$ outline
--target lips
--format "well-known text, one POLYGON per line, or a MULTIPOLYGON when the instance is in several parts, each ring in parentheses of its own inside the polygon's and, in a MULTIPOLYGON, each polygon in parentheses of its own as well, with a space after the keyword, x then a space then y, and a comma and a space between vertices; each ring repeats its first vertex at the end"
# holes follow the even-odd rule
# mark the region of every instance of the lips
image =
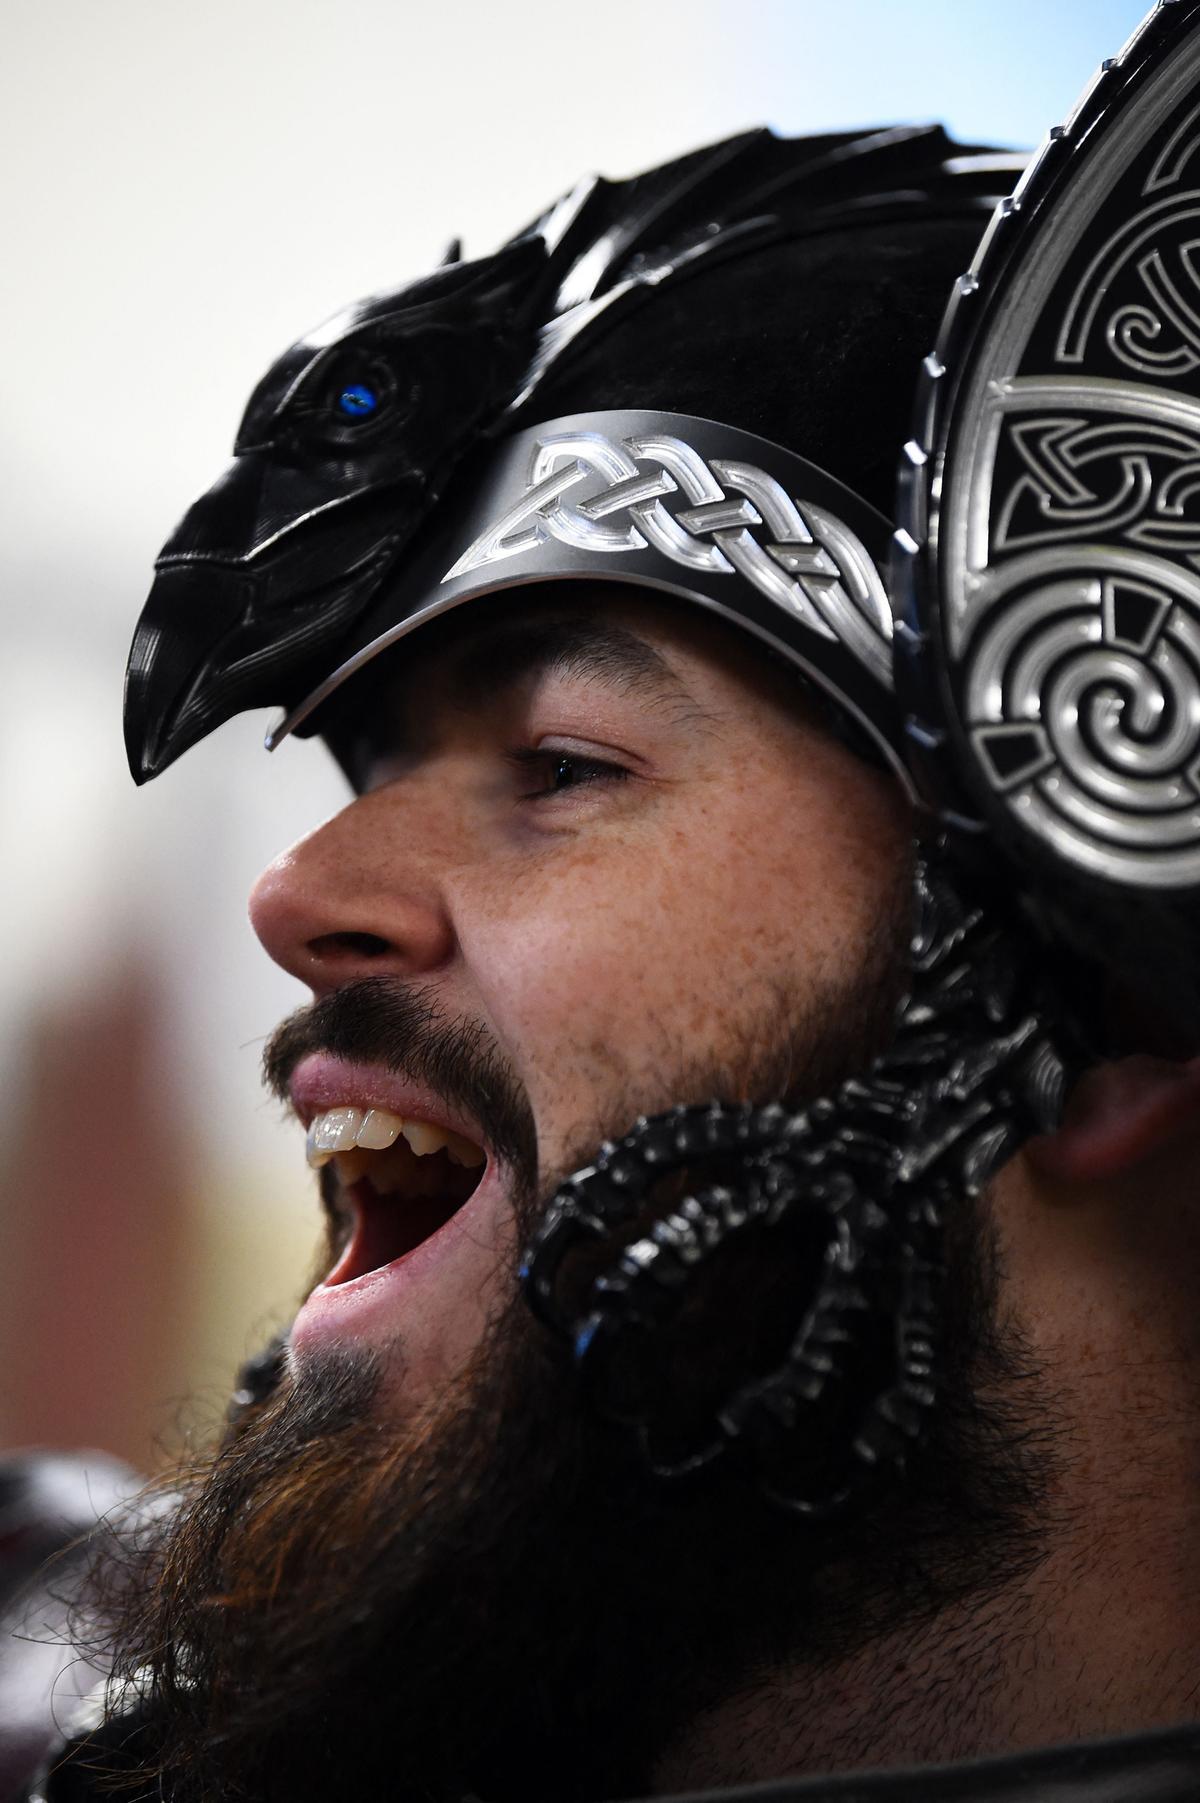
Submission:
POLYGON ((481 1125, 465 1112, 452 1108, 435 1090, 389 1073, 378 1066, 344 1061, 322 1054, 313 1054, 301 1060, 292 1075, 289 1089, 293 1107, 305 1128, 318 1113, 340 1106, 353 1106, 362 1110, 381 1109, 407 1120, 424 1121, 486 1148, 486 1140, 481 1125))
POLYGON ((317 1054, 302 1060, 289 1086, 295 1111, 308 1130, 310 1163, 332 1162, 339 1179, 339 1205, 350 1224, 349 1237, 334 1269, 310 1295, 292 1327, 292 1343, 299 1346, 316 1337, 367 1331, 368 1317, 383 1309, 391 1332, 403 1325, 405 1303, 468 1243, 475 1251, 495 1235, 481 1232, 482 1220, 501 1201, 501 1177, 479 1124, 432 1091, 371 1066, 353 1064, 317 1054))

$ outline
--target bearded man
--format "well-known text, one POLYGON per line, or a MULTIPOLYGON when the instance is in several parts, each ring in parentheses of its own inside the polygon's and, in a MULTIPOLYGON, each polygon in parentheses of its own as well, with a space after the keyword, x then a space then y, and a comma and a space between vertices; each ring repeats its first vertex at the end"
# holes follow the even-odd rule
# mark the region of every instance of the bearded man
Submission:
MULTIPOLYGON (((287 1335, 244 1373, 222 1444, 175 1480, 179 1499, 101 1565, 89 1609, 115 1675, 108 1726, 79 1742, 39 1795, 79 1798, 118 1774, 133 1797, 592 1803, 627 1797, 1181 1797, 1196 1794, 1198 1607, 1194 1166, 1200 1077, 1189 1025, 1194 963, 1180 962, 1175 1011, 1157 947, 1113 944, 1112 921, 1148 921, 1186 947, 1191 853, 1179 818, 1073 858, 1084 815, 1061 800, 1073 764, 1037 762, 1093 702, 955 724, 954 646, 938 651, 933 550, 920 614, 896 635, 923 665, 897 705, 884 579, 896 449, 909 437, 912 385, 952 287, 971 296, 996 259, 971 262, 1005 159, 907 129, 786 142, 755 133, 622 184, 584 184, 502 252, 365 303, 284 356, 251 399, 232 468, 166 547, 132 651, 126 721, 135 775, 149 777, 239 707, 283 700, 288 730, 320 731, 350 780, 354 799, 264 873, 251 904, 265 949, 313 994, 268 1044, 265 1076, 305 1129, 328 1226, 317 1278, 287 1335)), ((1137 38, 1063 139, 1092 179, 1047 155, 997 292, 1052 308, 1061 271, 1045 243, 1086 251, 1107 166, 1176 164, 1198 74, 1188 6, 1137 38)), ((1187 675, 1189 589, 1169 618, 1117 544, 1101 620, 1113 642, 1095 734, 1115 767, 1195 758, 1196 708, 1110 699, 1152 639, 1164 690, 1187 675)), ((1015 489, 989 556, 1019 546, 1024 670, 1048 617, 1021 506, 1072 545, 1144 526, 1165 477, 1105 513, 1062 455, 1054 484, 1015 489)), ((1000 393, 991 358, 1008 329, 971 328, 962 392, 1000 393)), ((972 639, 988 671, 1003 610, 972 639)), ((933 444, 910 446, 908 506, 933 444)), ((1076 651, 1056 640, 1055 683, 1076 651)))

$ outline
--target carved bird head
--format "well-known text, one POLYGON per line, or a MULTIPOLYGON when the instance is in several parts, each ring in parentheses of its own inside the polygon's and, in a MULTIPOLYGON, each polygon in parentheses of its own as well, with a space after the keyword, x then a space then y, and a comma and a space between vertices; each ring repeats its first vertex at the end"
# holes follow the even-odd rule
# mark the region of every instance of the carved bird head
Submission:
POLYGON ((484 260, 449 265, 402 289, 358 303, 286 351, 258 384, 243 416, 229 469, 186 513, 157 560, 156 579, 134 637, 127 682, 125 736, 136 779, 153 776, 219 722, 243 708, 268 704, 325 670, 326 654, 363 610, 434 501, 456 462, 513 394, 536 346, 535 298, 548 257, 543 239, 527 236, 484 260))

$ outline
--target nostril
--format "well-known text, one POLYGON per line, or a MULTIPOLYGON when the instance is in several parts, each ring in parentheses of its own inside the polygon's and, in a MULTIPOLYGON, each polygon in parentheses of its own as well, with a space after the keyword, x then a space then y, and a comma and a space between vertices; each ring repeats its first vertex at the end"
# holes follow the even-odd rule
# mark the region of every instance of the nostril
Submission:
POLYGON ((310 952, 325 961, 349 958, 378 958, 387 954, 390 949, 389 942, 383 937, 363 932, 343 931, 318 936, 308 941, 310 952))

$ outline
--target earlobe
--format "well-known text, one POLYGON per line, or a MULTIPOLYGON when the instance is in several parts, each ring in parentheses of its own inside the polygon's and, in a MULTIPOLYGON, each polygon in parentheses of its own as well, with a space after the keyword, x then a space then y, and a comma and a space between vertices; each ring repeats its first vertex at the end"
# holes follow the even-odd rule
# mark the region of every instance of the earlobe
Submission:
POLYGON ((1183 1063, 1141 1054, 1094 1067, 1081 1078, 1071 1096, 1060 1128, 1029 1143, 1028 1157, 1043 1175, 1064 1182, 1098 1182, 1128 1171, 1188 1131, 1200 1126, 1200 1058, 1183 1063))

